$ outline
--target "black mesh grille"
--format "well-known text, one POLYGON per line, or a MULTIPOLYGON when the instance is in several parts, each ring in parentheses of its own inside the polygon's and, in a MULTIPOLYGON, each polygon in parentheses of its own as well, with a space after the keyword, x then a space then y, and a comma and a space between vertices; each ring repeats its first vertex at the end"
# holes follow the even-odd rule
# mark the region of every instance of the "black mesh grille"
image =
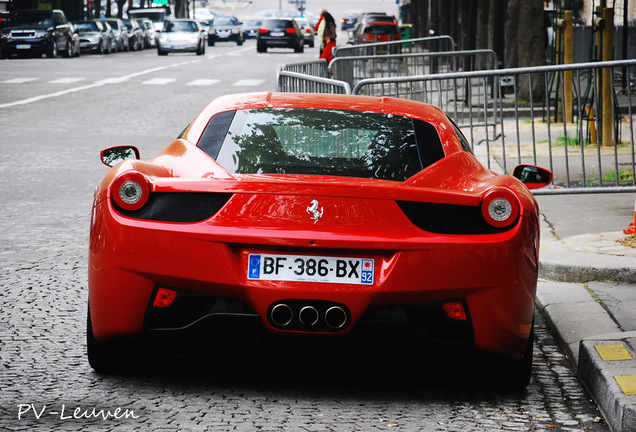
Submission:
POLYGON ((421 229, 432 233, 445 234, 490 234, 504 232, 510 229, 515 225, 514 223, 504 228, 497 228, 492 226, 486 222, 481 213, 481 207, 448 204, 402 201, 397 201, 397 203, 411 222, 421 229))
POLYGON ((157 221, 172 222, 182 222, 182 223, 203 221, 211 217, 219 211, 232 195, 225 193, 165 193, 161 192, 151 194, 148 201, 145 206, 138 210, 131 211, 122 209, 116 205, 113 200, 113 204, 117 211, 123 215, 133 218, 157 221))

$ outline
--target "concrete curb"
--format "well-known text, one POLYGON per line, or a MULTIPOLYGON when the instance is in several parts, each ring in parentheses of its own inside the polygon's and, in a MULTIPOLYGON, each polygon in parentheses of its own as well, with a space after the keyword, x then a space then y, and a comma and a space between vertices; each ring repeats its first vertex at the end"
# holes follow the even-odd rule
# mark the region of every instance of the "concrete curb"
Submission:
POLYGON ((558 239, 546 221, 541 219, 540 278, 537 289, 537 308, 555 332, 557 339, 576 369, 578 377, 598 406, 611 430, 615 432, 636 432, 636 356, 634 350, 636 346, 636 332, 622 332, 619 325, 602 304, 585 286, 584 282, 609 280, 636 283, 636 250, 629 248, 622 249, 616 243, 612 234, 594 234, 565 239, 558 239), (598 350, 615 349, 625 354, 621 359, 603 358, 598 350))
POLYGON ((627 394, 619 384, 618 379, 628 377, 636 378, 636 359, 632 345, 629 341, 636 342, 636 335, 633 331, 630 339, 627 333, 610 335, 609 339, 597 338, 581 341, 579 355, 578 377, 593 397, 604 416, 607 423, 613 431, 620 432, 636 431, 636 394, 627 394), (603 360, 596 347, 609 345, 622 346, 630 353, 631 359, 625 360, 603 360))

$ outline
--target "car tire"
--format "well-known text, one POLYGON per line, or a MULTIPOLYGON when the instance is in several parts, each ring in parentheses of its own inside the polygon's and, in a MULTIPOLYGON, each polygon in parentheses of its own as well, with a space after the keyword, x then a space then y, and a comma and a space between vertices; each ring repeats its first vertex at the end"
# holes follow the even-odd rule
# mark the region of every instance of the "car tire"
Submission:
POLYGON ((159 56, 167 56, 168 52, 159 48, 158 48, 157 52, 159 56))
POLYGON ((301 41, 299 45, 300 46, 295 47, 294 50, 295 53, 303 53, 304 51, 304 42, 301 41))
POLYGON ((122 365, 122 361, 120 349, 116 341, 111 341, 101 342, 96 339, 93 332, 90 308, 88 308, 86 330, 87 355, 90 366, 98 373, 109 373, 120 369, 122 365))
POLYGON ((215 44, 216 43, 212 40, 208 39, 208 45, 209 47, 213 47, 215 44))
POLYGON ((516 391, 525 389, 530 382, 532 375, 532 363, 534 347, 534 319, 524 354, 521 359, 514 359, 506 358, 496 365, 498 372, 495 371, 499 376, 500 387, 510 390, 516 391))
POLYGON ((242 46, 243 44, 243 40, 240 36, 237 40, 237 46, 242 46))
POLYGON ((47 57, 50 58, 56 58, 58 54, 57 41, 54 39, 52 42, 51 48, 49 50, 46 54, 47 57))
POLYGON ((260 53, 266 53, 267 51, 267 45, 263 44, 257 44, 257 52, 260 53))
POLYGON ((65 58, 72 58, 73 56, 72 44, 71 41, 67 41, 65 45, 64 52, 63 50, 62 56, 65 58))

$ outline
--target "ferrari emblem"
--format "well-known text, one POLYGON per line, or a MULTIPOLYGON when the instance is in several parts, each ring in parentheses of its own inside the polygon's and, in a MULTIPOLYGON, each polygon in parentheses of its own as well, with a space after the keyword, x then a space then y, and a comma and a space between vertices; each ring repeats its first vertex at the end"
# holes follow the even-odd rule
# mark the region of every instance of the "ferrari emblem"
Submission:
POLYGON ((307 207, 306 212, 312 215, 311 219, 314 220, 314 223, 317 223, 320 218, 322 217, 324 210, 323 206, 318 211, 319 203, 317 200, 311 200, 311 205, 307 207))

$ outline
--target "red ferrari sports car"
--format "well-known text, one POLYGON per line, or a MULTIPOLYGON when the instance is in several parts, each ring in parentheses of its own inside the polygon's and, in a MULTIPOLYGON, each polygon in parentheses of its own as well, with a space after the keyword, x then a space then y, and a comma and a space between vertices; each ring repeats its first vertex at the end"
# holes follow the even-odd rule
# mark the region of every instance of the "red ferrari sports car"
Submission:
POLYGON ((527 385, 531 370, 534 303, 538 272, 539 234, 538 206, 529 189, 550 184, 551 172, 528 164, 516 167, 514 176, 494 174, 479 163, 458 127, 440 110, 424 103, 390 98, 312 94, 260 93, 225 96, 212 101, 170 145, 154 158, 142 162, 135 147, 114 147, 102 151, 102 161, 112 168, 97 187, 92 212, 89 261, 88 360, 95 370, 106 371, 125 356, 118 344, 124 340, 156 334, 213 334, 219 326, 248 325, 272 339, 292 334, 299 338, 346 340, 373 326, 411 336, 417 342, 463 347, 493 353, 506 360, 510 378, 521 386, 527 385))

